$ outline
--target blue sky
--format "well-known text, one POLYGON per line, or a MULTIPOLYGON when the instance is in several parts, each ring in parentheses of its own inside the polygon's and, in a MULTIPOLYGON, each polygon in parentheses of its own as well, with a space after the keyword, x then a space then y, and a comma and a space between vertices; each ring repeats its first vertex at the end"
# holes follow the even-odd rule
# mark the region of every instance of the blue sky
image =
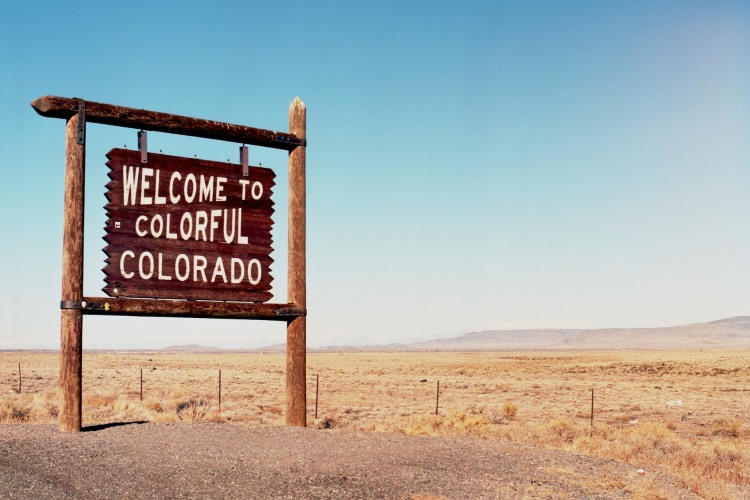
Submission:
MULTIPOLYGON (((308 107, 308 342, 310 346, 414 341, 488 328, 556 326, 560 327, 657 326, 707 321, 750 312, 750 3, 742 1, 576 2, 198 2, 2 2, 0 19, 0 348, 56 348, 59 342, 64 121, 38 117, 28 103, 42 95, 59 95, 286 131, 288 104, 299 95, 308 107)), ((190 343, 228 347, 261 346, 285 341, 284 324, 243 321, 85 317, 84 348, 151 348, 190 343)), ((136 131, 90 124, 87 139, 85 295, 102 294, 105 154, 112 147, 136 147, 136 131)), ((286 153, 253 147, 250 157, 277 172, 274 285, 275 301, 286 301, 286 153)), ((237 162, 236 144, 149 133, 149 148, 171 154, 237 162)))

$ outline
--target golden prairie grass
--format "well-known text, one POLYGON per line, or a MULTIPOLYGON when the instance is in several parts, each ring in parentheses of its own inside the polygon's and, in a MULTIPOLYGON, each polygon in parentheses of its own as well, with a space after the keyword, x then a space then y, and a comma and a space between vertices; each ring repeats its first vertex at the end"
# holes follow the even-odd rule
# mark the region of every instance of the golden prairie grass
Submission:
MULTIPOLYGON (((317 427, 504 440, 624 461, 641 468, 671 472, 696 493, 706 498, 737 498, 747 495, 750 483, 750 389, 750 352, 744 351, 646 352, 330 353, 308 354, 308 423, 317 427), (320 376, 318 415, 315 419, 315 374, 320 376), (594 392, 594 423, 590 425, 592 388, 594 392)), ((86 352, 83 359, 84 425, 137 420, 157 421, 205 420, 255 426, 284 424, 284 354, 190 354, 86 352), (218 369, 222 369, 222 405, 218 407, 218 369), (143 373, 143 402, 140 398, 140 369, 143 373)), ((0 423, 56 422, 58 353, 0 353, 0 423), (23 371, 22 394, 8 392, 17 388, 17 366, 20 361, 23 371)), ((633 497, 654 498, 647 478, 629 492, 633 497)))

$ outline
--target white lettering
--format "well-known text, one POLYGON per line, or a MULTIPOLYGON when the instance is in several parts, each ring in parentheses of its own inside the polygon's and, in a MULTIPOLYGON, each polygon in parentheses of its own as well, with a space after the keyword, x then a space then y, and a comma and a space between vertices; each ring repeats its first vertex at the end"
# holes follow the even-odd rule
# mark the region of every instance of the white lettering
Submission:
POLYGON ((228 181, 226 177, 217 177, 216 182, 216 202, 222 202, 226 201, 226 195, 222 194, 224 188, 224 184, 228 181))
POLYGON ((180 194, 174 195, 174 183, 175 179, 180 180, 182 179, 180 172, 174 171, 171 176, 169 185, 170 201, 171 203, 175 204, 179 202, 181 198, 180 194))
POLYGON ((184 188, 184 193, 185 199, 188 203, 192 203, 195 198, 197 190, 197 182, 194 174, 189 173, 186 178, 184 188), (188 192, 189 184, 193 184, 190 192, 188 192))
POLYGON ((166 230, 165 236, 167 239, 171 239, 176 240, 177 238, 177 234, 173 232, 171 232, 171 214, 168 213, 166 216, 166 222, 165 226, 166 230))
POLYGON ((124 166, 123 173, 123 186, 124 204, 126 207, 129 203, 131 205, 136 205, 136 197, 139 173, 140 167, 132 167, 124 166))
POLYGON ((120 270, 121 274, 125 279, 129 279, 134 276, 134 272, 127 272, 125 269, 125 257, 134 258, 135 256, 134 252, 130 251, 131 250, 127 250, 121 255, 120 262, 120 270))
POLYGON ((244 276, 244 265, 241 259, 232 257, 230 263, 231 283, 236 284, 241 282, 244 276), (239 276, 236 271, 237 267, 239 267, 239 276))
POLYGON ((232 217, 232 221, 230 226, 231 228, 231 233, 227 233, 228 211, 229 210, 225 209, 223 210, 224 220, 223 228, 224 236, 224 240, 226 243, 230 243, 234 240, 235 230, 236 213, 236 209, 231 209, 232 217))
POLYGON ((141 171, 141 185, 140 194, 141 192, 140 200, 142 205, 148 205, 152 204, 152 199, 150 196, 146 196, 145 191, 149 188, 150 182, 145 178, 153 176, 153 169, 145 167, 141 171))
POLYGON ((254 200, 258 200, 262 197, 263 193, 263 187, 261 183, 257 181, 253 183, 251 191, 251 195, 254 200))
MULTIPOLYGON (((222 282, 237 285, 247 279, 247 283, 253 286, 259 285, 263 278, 263 269, 260 260, 256 258, 244 261, 240 258, 232 257, 229 261, 229 269, 226 268, 224 257, 219 256, 214 259, 201 255, 178 254, 172 262, 167 254, 145 251, 137 255, 132 250, 125 250, 119 260, 120 273, 124 279, 131 279, 137 274, 130 269, 130 261, 138 258, 138 276, 145 281, 153 279, 161 281, 171 281, 174 277, 180 282, 192 281, 194 283, 208 283, 207 271, 210 265, 212 269, 210 283, 222 282), (173 263, 173 272, 169 273, 173 263)), ((245 284, 241 289, 247 289, 245 284)))
POLYGON ((136 219, 136 222, 135 226, 136 234, 140 237, 147 236, 147 231, 143 230, 140 229, 140 224, 141 220, 146 221, 148 216, 142 215, 136 219))
POLYGON ((154 270, 154 262, 153 255, 149 252, 143 252, 139 258, 139 274, 142 279, 146 280, 150 279, 153 274, 154 270), (143 264, 146 257, 149 261, 149 268, 148 273, 144 272, 144 268, 143 264))
POLYGON ((166 204, 166 197, 164 196, 159 196, 159 191, 160 171, 156 169, 155 174, 156 172, 155 181, 155 185, 154 204, 158 205, 161 204, 166 204))
POLYGON ((215 263, 214 269, 211 280, 212 283, 216 281, 217 274, 221 276, 225 284, 227 282, 227 278, 223 263, 222 257, 218 257, 215 263))
POLYGON ((196 227, 195 234, 195 240, 199 242, 199 234, 203 233, 202 234, 202 240, 207 242, 206 230, 208 223, 208 213, 205 211, 196 211, 195 222, 196 227))
POLYGON ((183 240, 189 240, 191 236, 192 232, 193 224, 192 216, 190 212, 185 212, 182 217, 180 223, 180 235, 183 240), (186 227, 186 221, 187 223, 187 230, 186 227))
POLYGON ((188 257, 184 254, 179 254, 176 259, 175 264, 175 274, 178 280, 183 282, 187 280, 189 276, 190 272, 190 262, 188 257), (184 274, 180 274, 180 262, 184 260, 185 272, 184 274))
MULTIPOLYGON (((214 230, 219 228, 219 223, 216 219, 216 217, 220 217, 222 214, 222 210, 218 209, 215 209, 210 211, 210 241, 214 242, 214 230)), ((226 212, 226 210, 223 211, 226 212)))
POLYGON ((240 207, 238 210, 238 217, 237 228, 238 238, 237 240, 238 244, 248 244, 248 237, 246 236, 242 236, 241 231, 242 214, 242 210, 240 207))
POLYGON ((207 280, 205 271, 207 266, 207 261, 206 257, 199 255, 195 255, 193 265, 194 269, 193 274, 193 281, 196 282, 198 281, 198 273, 202 274, 202 281, 206 282, 207 280))
POLYGON ((207 201, 213 201, 213 176, 208 177, 207 180, 202 174, 200 177, 200 187, 199 200, 200 202, 207 201))
POLYGON ((162 262, 162 253, 158 253, 158 279, 161 280, 172 280, 171 276, 165 275, 163 274, 162 269, 163 269, 162 262))
POLYGON ((160 237, 164 227, 164 222, 161 215, 157 214, 152 217, 150 228, 151 226, 151 232, 152 236, 156 238, 160 237), (157 222, 158 224, 158 230, 155 228, 157 222))
POLYGON ((262 277, 262 273, 261 264, 258 259, 251 259, 248 264, 248 278, 251 285, 256 285, 260 282, 262 277), (257 274, 253 277, 253 267, 257 268, 257 274))
POLYGON ((245 179, 240 179, 239 182, 241 184, 242 188, 242 200, 244 201, 246 198, 246 188, 250 181, 245 179))

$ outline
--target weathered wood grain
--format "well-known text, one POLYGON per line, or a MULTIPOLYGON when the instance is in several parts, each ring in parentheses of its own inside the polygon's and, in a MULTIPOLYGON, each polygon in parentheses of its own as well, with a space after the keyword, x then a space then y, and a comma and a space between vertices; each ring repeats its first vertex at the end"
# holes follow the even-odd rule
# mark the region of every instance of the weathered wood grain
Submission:
MULTIPOLYGON (((184 116, 89 101, 85 101, 87 122, 190 136, 241 143, 291 151, 300 146, 305 146, 305 140, 293 134, 184 116)), ((38 114, 47 117, 68 119, 77 112, 81 99, 52 96, 42 96, 30 103, 38 114)))
POLYGON ((247 319, 275 321, 287 321, 306 314, 306 311, 295 304, 279 304, 240 302, 140 299, 122 298, 84 297, 82 305, 82 313, 88 315, 169 317, 247 319))
MULTIPOLYGON (((302 146, 290 152, 288 161, 289 166, 288 253, 288 302, 297 304, 300 308, 306 308, 306 147, 302 146)), ((306 426, 306 318, 302 316, 289 321, 287 329, 286 416, 286 425, 306 426)), ((306 139, 306 107, 299 98, 295 98, 289 108, 289 128, 291 133, 302 139, 306 139)))
POLYGON ((158 154, 150 154, 148 164, 141 164, 139 152, 122 149, 114 149, 107 154, 110 181, 107 185, 107 219, 104 251, 107 257, 104 269, 106 286, 102 290, 111 297, 248 301, 266 301, 271 300, 272 228, 274 172, 268 168, 252 167, 244 177, 241 165, 158 154), (196 179, 194 191, 198 191, 202 181, 222 179, 221 188, 223 199, 218 201, 218 185, 214 184, 211 199, 204 199, 198 194, 189 203, 184 189, 189 175, 196 179), (213 212, 221 215, 216 218, 216 228, 204 227, 203 231, 181 232, 182 216, 189 217, 193 226, 197 228, 197 213, 209 214, 213 212), (130 187, 135 173, 143 173, 142 168, 149 168, 149 187, 144 191, 137 189, 134 197, 124 197, 125 176, 131 179, 130 187), (203 273, 195 274, 193 265, 195 256, 207 259, 208 266, 203 273), (248 269, 251 261, 260 263, 253 268, 261 277, 249 280, 248 269), (251 186, 257 183, 263 193, 255 200, 251 194, 251 186), (138 272, 140 255, 144 256, 144 273, 138 272), (214 273, 214 263, 221 261, 221 266, 216 268, 220 272, 214 273), (149 204, 142 203, 143 194, 150 198, 149 204), (157 194, 162 198, 162 204, 155 204, 157 194), (239 234, 248 240, 239 244, 239 234))
MULTIPOLYGON (((77 144, 78 115, 71 115, 66 123, 66 165, 64 187, 62 283, 61 301, 76 301, 82 300, 83 288, 84 199, 85 171, 85 146, 77 144)), ((61 389, 59 415, 59 429, 68 432, 80 432, 82 424, 82 314, 80 310, 70 309, 62 309, 61 315, 60 385, 61 389)))

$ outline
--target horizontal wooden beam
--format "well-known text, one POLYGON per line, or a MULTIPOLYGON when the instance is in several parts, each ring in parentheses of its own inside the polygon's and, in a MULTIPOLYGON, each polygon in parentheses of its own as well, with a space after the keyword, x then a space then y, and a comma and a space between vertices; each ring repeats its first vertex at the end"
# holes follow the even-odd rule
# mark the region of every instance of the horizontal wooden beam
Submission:
POLYGON ((80 103, 85 103, 85 118, 86 122, 169 133, 218 140, 247 144, 291 151, 300 146, 306 146, 306 141, 293 134, 171 114, 125 107, 73 98, 50 96, 41 96, 30 104, 40 116, 67 119, 78 113, 80 103))
POLYGON ((84 297, 80 304, 62 303, 61 308, 79 309, 86 315, 106 315, 164 317, 209 318, 248 319, 279 321, 289 321, 306 314, 306 310, 298 307, 294 304, 277 304, 242 302, 204 301, 148 299, 112 298, 94 297, 84 297))

